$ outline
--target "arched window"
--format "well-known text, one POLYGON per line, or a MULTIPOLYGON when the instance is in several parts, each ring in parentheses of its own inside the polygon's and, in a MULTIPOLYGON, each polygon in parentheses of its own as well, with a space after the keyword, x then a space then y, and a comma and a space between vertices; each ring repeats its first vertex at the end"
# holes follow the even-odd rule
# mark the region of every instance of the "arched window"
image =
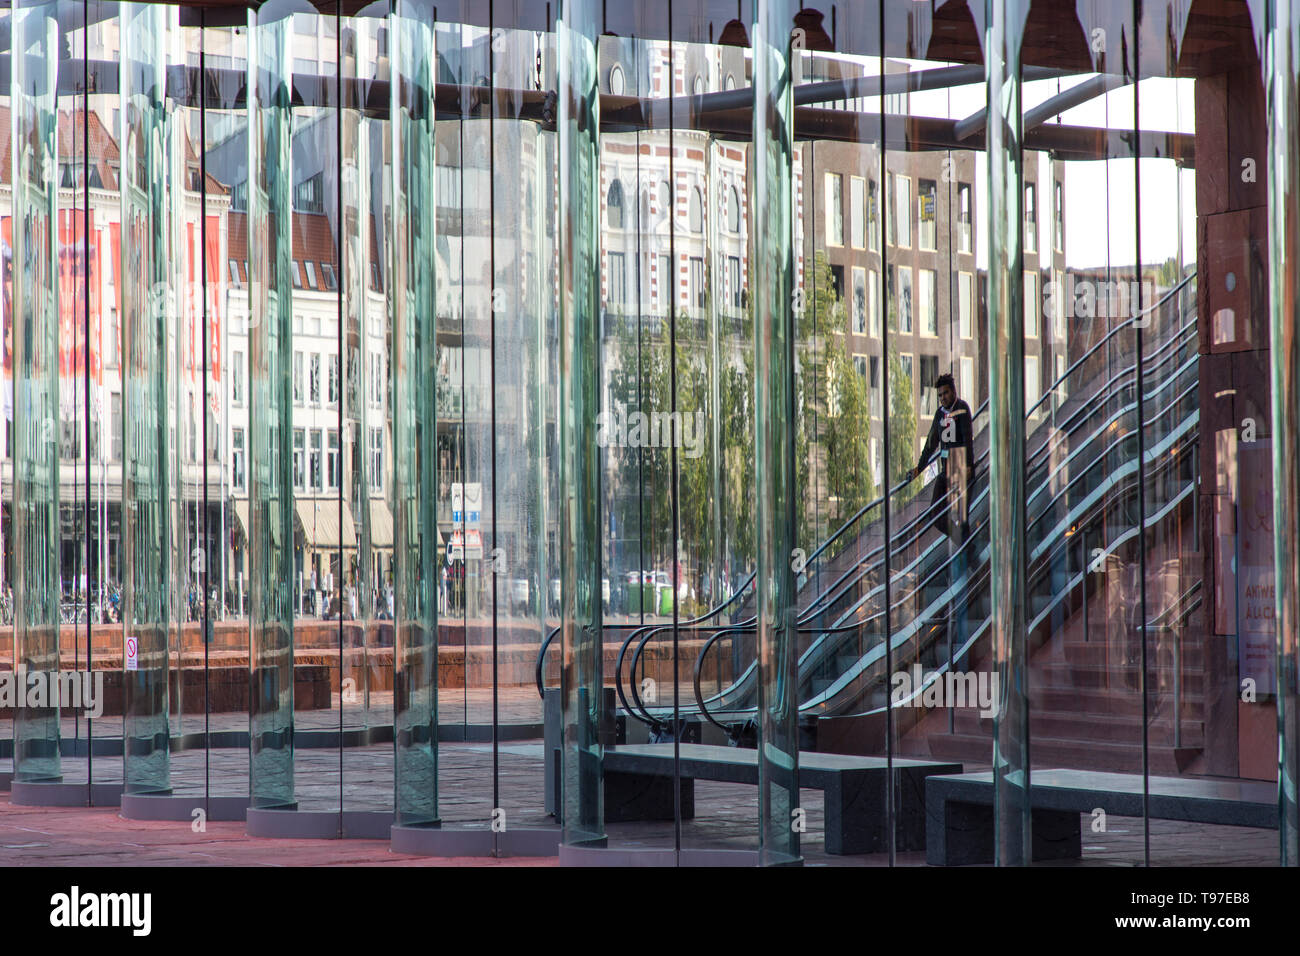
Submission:
POLYGON ((609 85, 610 93, 614 95, 623 95, 625 91, 625 78, 624 73, 620 65, 615 64, 611 69, 609 77, 609 85))
POLYGON ((731 233, 735 234, 739 234, 740 230, 740 199, 738 191, 733 185, 728 191, 727 213, 728 215, 728 228, 731 233))
POLYGON ((734 74, 729 73, 726 78, 724 86, 725 90, 730 91, 736 89, 736 82, 734 74))
POLYGON ((689 202, 689 230, 694 233, 699 233, 703 231, 703 210, 702 197, 698 187, 694 187, 691 192, 689 202))
POLYGON ((624 228, 624 211, 622 186, 620 180, 614 180, 609 189, 607 200, 607 208, 608 224, 610 228, 620 230, 624 228))
POLYGON ((696 74, 693 85, 693 91, 695 95, 702 95, 705 91, 705 84, 702 75, 696 74))

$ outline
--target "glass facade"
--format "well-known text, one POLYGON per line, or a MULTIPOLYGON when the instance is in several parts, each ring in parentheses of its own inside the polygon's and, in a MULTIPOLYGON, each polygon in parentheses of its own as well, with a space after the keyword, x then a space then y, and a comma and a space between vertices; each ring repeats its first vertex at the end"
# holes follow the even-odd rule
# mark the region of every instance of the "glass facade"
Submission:
POLYGON ((1181 5, 994 0, 957 4, 680 0, 661 3, 382 0, 364 7, 278 0, 256 6, 22 2, 8 8, 0 214, 3 235, 4 455, 0 476, 0 734, 0 772, 12 771, 15 802, 121 803, 124 815, 187 820, 192 807, 245 820, 256 835, 381 836, 414 853, 556 854, 573 863, 987 862, 1018 866, 1060 857, 1145 865, 1186 860, 1189 839, 1211 860, 1297 863, 1297 463, 1287 436, 1300 427, 1296 294, 1299 41, 1290 4, 1228 0, 1213 23, 1181 5), (1202 798, 1236 807, 1212 820, 1177 809, 1202 798), (1086 809, 1045 807, 1044 787, 1072 792, 1086 809))

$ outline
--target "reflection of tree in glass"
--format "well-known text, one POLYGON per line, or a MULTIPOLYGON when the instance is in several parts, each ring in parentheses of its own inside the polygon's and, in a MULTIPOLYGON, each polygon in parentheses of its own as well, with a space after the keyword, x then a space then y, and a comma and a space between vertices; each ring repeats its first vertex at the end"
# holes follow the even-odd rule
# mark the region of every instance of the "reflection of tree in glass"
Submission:
MULTIPOLYGON (((891 339, 889 350, 889 397, 890 414, 888 424, 890 431, 890 448, 889 483, 891 487, 900 482, 914 464, 918 453, 916 447, 916 419, 913 400, 913 386, 912 375, 901 362, 895 341, 891 339)), ((920 486, 918 482, 913 482, 894 496, 896 502, 906 501, 915 495, 920 486)))

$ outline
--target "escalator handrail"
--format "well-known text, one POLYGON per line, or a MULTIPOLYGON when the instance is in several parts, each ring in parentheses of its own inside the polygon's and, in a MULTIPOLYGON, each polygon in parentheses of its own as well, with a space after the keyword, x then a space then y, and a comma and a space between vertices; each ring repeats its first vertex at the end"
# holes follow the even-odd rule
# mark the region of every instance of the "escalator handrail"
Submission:
MULTIPOLYGON (((1190 392, 1190 389, 1184 389, 1178 396, 1155 415, 1148 419, 1146 423, 1154 421, 1178 403, 1184 396, 1190 392)), ((885 612, 881 611, 846 628, 834 630, 851 630, 858 628, 879 618, 885 612)), ((967 538, 968 542, 974 539, 975 535, 987 522, 987 516, 973 529, 971 535, 967 538)), ((1161 386, 1153 390, 1153 394, 1160 391, 1174 380, 1182 369, 1169 376, 1169 382, 1162 383, 1161 386)), ((924 586, 924 583, 930 580, 939 569, 934 569, 918 586, 924 586)), ((736 680, 731 687, 724 691, 720 691, 720 695, 733 691, 740 680, 736 680)), ((707 707, 702 699, 697 697, 697 704, 703 710, 707 711, 707 707)), ((1107 451, 1114 447, 1116 443, 1123 438, 1112 440, 1112 442, 1107 451)), ((1066 488, 1061 490, 1060 494, 1066 493, 1074 482, 1071 482, 1071 485, 1067 485, 1066 488)), ((701 654, 705 653, 711 645, 712 641, 701 650, 701 654)), ((986 490, 980 493, 980 498, 984 497, 986 490)), ((747 667, 747 672, 753 669, 747 667)), ((851 609, 846 613, 853 613, 851 609)), ((1180 333, 1185 330, 1180 330, 1180 333)), ((1102 426, 1103 428, 1108 426, 1102 426)))

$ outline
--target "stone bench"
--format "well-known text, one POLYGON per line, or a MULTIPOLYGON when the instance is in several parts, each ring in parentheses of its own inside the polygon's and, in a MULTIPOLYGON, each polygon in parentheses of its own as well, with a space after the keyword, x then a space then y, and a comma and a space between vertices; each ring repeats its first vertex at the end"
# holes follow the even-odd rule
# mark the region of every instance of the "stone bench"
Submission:
MULTIPOLYGON (((1037 860, 1080 858, 1082 846, 1081 814, 1091 814, 1099 808, 1109 816, 1141 817, 1143 813, 1143 780, 1142 775, 1061 769, 1031 772, 1032 859, 1037 860)), ((925 788, 927 864, 944 866, 993 863, 994 852, 994 791, 991 772, 927 778, 925 788)), ((1269 782, 1185 777, 1149 777, 1149 813, 1152 818, 1189 822, 1277 829, 1277 785, 1269 782)))
MULTIPOLYGON (((823 791, 825 814, 825 851, 831 854, 864 854, 887 851, 887 830, 885 826, 887 765, 886 758, 823 753, 803 752, 799 753, 798 786, 823 791)), ((619 746, 604 753, 605 818, 608 823, 674 819, 672 743, 619 746)), ((694 817, 694 780, 758 785, 758 751, 751 749, 692 744, 680 745, 681 807, 683 819, 694 817)), ((896 785, 897 850, 921 850, 925 839, 924 790, 926 778, 935 774, 960 774, 962 765, 896 757, 893 762, 896 785)))

